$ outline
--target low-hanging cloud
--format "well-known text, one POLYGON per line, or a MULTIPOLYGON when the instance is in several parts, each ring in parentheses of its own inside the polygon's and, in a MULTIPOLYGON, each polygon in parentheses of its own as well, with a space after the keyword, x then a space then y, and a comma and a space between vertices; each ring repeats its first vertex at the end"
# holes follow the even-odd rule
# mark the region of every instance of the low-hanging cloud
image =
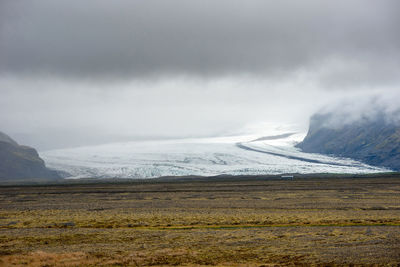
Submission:
POLYGON ((315 113, 318 117, 323 116, 324 120, 321 126, 337 129, 350 124, 357 123, 359 124, 378 121, 382 123, 392 124, 400 126, 400 105, 398 101, 400 98, 400 90, 387 90, 383 92, 382 91, 372 92, 369 94, 356 94, 351 97, 342 98, 326 105, 315 113))
POLYGON ((152 83, 140 81, 106 84, 99 88, 90 82, 70 82, 48 79, 11 79, 0 81, 0 87, 4 95, 0 100, 0 119, 3 130, 17 137, 21 137, 20 141, 44 149, 125 140, 157 138, 166 138, 212 136, 238 134, 244 126, 255 123, 265 122, 286 123, 307 123, 308 116, 317 107, 312 104, 317 99, 322 103, 327 98, 326 93, 311 87, 302 91, 295 90, 297 82, 274 83, 264 80, 255 80, 251 78, 233 79, 220 78, 209 81, 194 79, 167 79, 152 83), (27 133, 35 138, 28 138, 27 133), (303 101, 297 100, 304 97, 303 101))

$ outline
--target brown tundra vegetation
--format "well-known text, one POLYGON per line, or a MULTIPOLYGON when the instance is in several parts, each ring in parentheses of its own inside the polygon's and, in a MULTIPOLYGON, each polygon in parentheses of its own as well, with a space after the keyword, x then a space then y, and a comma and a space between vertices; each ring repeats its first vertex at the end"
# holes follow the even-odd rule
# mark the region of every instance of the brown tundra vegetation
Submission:
POLYGON ((244 178, 161 181, 163 180, 90 183, 78 182, 49 185, 5 185, 0 187, 0 266, 170 266, 311 266, 400 266, 400 178, 395 176, 359 178, 302 178, 291 180, 244 178))

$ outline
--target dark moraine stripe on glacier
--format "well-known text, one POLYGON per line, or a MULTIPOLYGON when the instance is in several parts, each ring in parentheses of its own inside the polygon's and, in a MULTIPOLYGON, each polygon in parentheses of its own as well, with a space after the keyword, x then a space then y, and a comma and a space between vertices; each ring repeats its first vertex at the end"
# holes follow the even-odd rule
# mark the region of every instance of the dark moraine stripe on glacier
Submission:
POLYGON ((355 166, 357 165, 352 165, 342 164, 335 162, 329 162, 310 159, 294 156, 287 155, 273 152, 270 152, 258 149, 253 148, 246 146, 242 143, 236 143, 236 146, 240 148, 245 150, 257 152, 282 157, 289 159, 299 160, 302 161, 312 163, 322 164, 338 166, 343 166, 348 167, 355 166))
POLYGON ((291 136, 297 133, 295 133, 295 132, 293 133, 288 133, 277 135, 271 136, 267 136, 261 137, 251 141, 252 142, 260 141, 275 140, 286 138, 291 136))

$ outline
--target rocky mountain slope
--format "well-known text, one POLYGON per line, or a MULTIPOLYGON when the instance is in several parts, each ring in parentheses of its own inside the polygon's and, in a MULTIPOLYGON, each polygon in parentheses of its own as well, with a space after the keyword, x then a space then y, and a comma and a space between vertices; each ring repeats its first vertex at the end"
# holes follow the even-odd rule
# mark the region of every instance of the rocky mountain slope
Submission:
POLYGON ((309 132, 303 141, 296 146, 300 148, 305 152, 328 154, 356 159, 372 165, 381 166, 400 171, 400 126, 386 118, 385 115, 379 115, 367 118, 362 118, 352 122, 340 124, 341 117, 337 118, 334 113, 317 114, 312 117, 310 123, 309 132))
POLYGON ((26 146, 19 145, 18 143, 4 133, 0 132, 0 180, 21 179, 28 179, 39 178, 43 179, 54 178, 60 178, 59 174, 55 171, 47 169, 43 160, 39 156, 36 150, 33 148, 26 146))

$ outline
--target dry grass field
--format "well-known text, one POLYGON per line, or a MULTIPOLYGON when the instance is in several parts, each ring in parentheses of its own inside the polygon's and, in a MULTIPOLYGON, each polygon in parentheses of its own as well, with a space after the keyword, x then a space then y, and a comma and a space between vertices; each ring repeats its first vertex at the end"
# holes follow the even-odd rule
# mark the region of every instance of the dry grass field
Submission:
POLYGON ((400 266, 400 178, 396 177, 343 179, 333 178, 282 180, 239 179, 198 181, 105 183, 22 186, 0 186, 0 266, 93 266, 97 265, 114 266, 165 266, 169 265, 200 266, 210 265, 225 266, 392 266, 400 266))

